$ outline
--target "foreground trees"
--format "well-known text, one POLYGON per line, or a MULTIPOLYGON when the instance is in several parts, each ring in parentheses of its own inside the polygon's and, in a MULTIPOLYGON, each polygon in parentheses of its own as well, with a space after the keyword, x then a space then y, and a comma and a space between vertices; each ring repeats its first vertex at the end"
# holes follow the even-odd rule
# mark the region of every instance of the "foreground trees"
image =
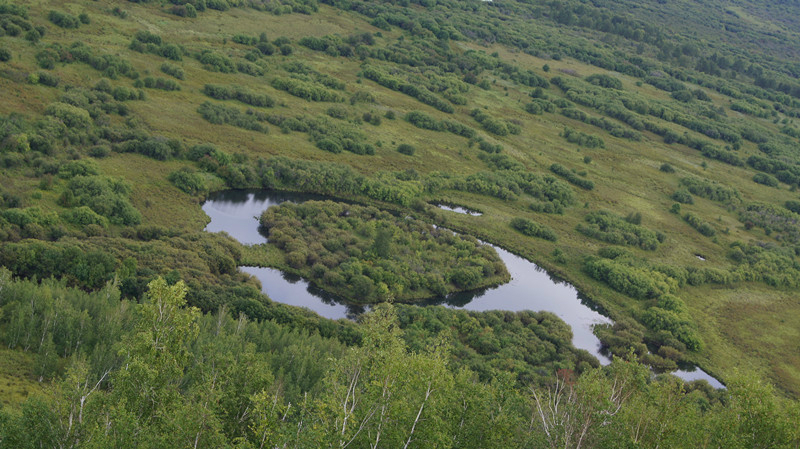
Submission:
MULTIPOLYGON (((324 447, 328 448, 501 447, 730 447, 795 447, 800 441, 797 425, 800 407, 776 397, 771 387, 752 376, 737 376, 730 380, 728 391, 714 393, 703 383, 686 386, 676 378, 653 380, 645 366, 618 358, 608 367, 587 369, 580 377, 570 370, 559 370, 548 385, 525 385, 507 373, 496 372, 492 379, 484 383, 470 370, 449 363, 453 330, 444 328, 427 347, 413 352, 406 346, 394 306, 378 305, 361 320, 362 344, 349 348, 314 335, 301 335, 269 322, 255 323, 233 319, 223 310, 217 315, 201 316, 197 309, 185 307, 186 286, 158 279, 150 283, 147 298, 141 305, 117 301, 111 286, 99 294, 77 293, 70 299, 83 298, 85 308, 100 308, 117 317, 119 325, 97 331, 116 349, 110 357, 99 357, 105 345, 96 342, 71 356, 63 375, 57 375, 46 396, 30 398, 19 410, 0 409, 0 448, 95 448, 106 447, 211 448, 324 447)), ((17 296, 24 293, 7 275, 0 277, 0 311, 12 310, 17 296)), ((48 287, 19 281, 39 295, 48 295, 48 287)))

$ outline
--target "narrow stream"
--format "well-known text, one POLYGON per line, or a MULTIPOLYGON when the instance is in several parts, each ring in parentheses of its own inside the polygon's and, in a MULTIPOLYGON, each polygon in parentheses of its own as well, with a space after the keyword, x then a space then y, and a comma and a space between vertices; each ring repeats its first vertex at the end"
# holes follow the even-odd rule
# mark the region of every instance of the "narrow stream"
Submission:
MULTIPOLYGON (((604 364, 610 363, 610 359, 600 351, 601 347, 600 340, 591 332, 594 324, 611 323, 611 320, 592 309, 583 301, 575 288, 564 281, 555 280, 535 264, 491 244, 505 264, 512 278, 510 282, 496 287, 452 294, 430 300, 421 305, 441 305, 475 311, 499 310, 512 311, 530 310, 552 312, 572 327, 574 346, 588 351, 604 364)), ((248 245, 266 243, 266 238, 258 232, 258 216, 269 207, 288 201, 297 203, 309 200, 320 200, 331 199, 324 196, 260 190, 231 190, 212 194, 202 207, 211 220, 205 230, 211 232, 225 231, 242 243, 248 245)), ((310 309, 322 316, 333 319, 352 318, 365 311, 364 306, 351 304, 323 291, 301 278, 272 268, 241 267, 241 270, 254 276, 261 281, 264 292, 273 300, 310 309)), ((715 388, 724 388, 720 382, 701 370, 679 371, 673 373, 686 380, 706 379, 715 388)), ((465 213, 448 207, 452 212, 465 213)))

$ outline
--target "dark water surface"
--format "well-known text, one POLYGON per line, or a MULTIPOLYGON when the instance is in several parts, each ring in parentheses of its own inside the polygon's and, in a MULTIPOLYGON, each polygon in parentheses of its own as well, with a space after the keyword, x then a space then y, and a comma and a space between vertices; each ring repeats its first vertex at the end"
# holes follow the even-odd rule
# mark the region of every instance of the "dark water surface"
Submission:
MULTIPOLYGON (((600 341, 592 332, 592 326, 612 321, 587 305, 573 286, 563 281, 551 278, 546 272, 531 262, 491 244, 505 264, 512 278, 510 282, 496 287, 452 294, 427 301, 421 305, 441 305, 475 311, 501 310, 508 311, 518 311, 527 310, 552 312, 572 327, 574 346, 588 351, 604 364, 610 363, 610 359, 600 351, 600 341)), ((211 232, 225 231, 240 242, 248 245, 266 243, 266 238, 258 232, 258 216, 269 207, 288 201, 298 203, 309 200, 320 200, 331 199, 324 196, 286 192, 258 190, 237 190, 213 193, 203 205, 203 210, 212 219, 205 230, 211 232)), ((323 291, 301 278, 272 268, 241 267, 241 270, 258 278, 261 282, 265 293, 273 300, 310 309, 322 316, 333 319, 353 318, 367 309, 363 306, 348 304, 343 300, 323 291)), ((721 383, 700 369, 693 371, 678 371, 673 373, 686 380, 704 379, 717 388, 723 387, 721 383)))

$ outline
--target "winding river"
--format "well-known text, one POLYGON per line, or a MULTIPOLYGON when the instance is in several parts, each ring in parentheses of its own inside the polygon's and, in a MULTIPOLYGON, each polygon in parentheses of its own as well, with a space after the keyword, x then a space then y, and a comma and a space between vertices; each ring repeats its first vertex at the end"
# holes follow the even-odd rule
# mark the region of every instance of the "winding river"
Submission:
MULTIPOLYGON (((611 323, 611 320, 589 307, 572 285, 552 278, 538 266, 501 248, 491 245, 497 252, 505 264, 512 278, 510 282, 496 287, 452 294, 431 300, 422 305, 440 304, 450 307, 476 311, 501 310, 512 311, 531 310, 552 312, 572 327, 574 346, 588 351, 604 364, 610 363, 610 359, 602 353, 600 341, 591 331, 594 324, 611 323)), ((242 243, 248 245, 266 243, 266 238, 258 232, 258 216, 269 207, 288 201, 297 203, 309 200, 323 200, 331 198, 316 195, 260 190, 229 190, 212 194, 202 207, 211 220, 205 230, 211 232, 224 231, 242 243)), ((261 281, 264 293, 274 300, 295 306, 306 307, 325 317, 333 319, 352 318, 365 311, 363 306, 348 304, 344 301, 317 288, 303 279, 271 268, 251 267, 241 267, 241 270, 256 277, 261 281)), ((689 371, 678 371, 673 373, 686 380, 706 379, 714 388, 724 388, 721 383, 700 369, 689 371)), ((454 212, 463 212, 447 208, 454 212)))

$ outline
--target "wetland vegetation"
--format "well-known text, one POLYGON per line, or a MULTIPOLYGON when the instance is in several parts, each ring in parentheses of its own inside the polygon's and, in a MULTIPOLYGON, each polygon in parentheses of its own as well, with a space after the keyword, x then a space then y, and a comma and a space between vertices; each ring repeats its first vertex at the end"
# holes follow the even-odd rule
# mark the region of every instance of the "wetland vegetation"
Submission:
POLYGON ((5 346, 0 367, 0 447, 136 445, 218 447, 371 445, 405 446, 577 446, 566 425, 555 429, 536 405, 548 394, 570 393, 575 408, 588 407, 609 419, 587 422, 582 446, 653 446, 796 447, 800 374, 796 335, 800 320, 796 290, 800 282, 800 95, 797 5, 781 1, 632 2, 421 0, 406 2, 334 0, 0 1, 0 267, 0 338, 5 346), (376 307, 357 322, 330 320, 266 297, 255 279, 237 268, 259 257, 372 303, 499 283, 507 274, 474 238, 505 248, 568 280, 615 322, 595 331, 616 361, 608 368, 569 345, 569 328, 552 315, 530 312, 471 312, 401 305, 376 307), (316 224, 295 218, 306 206, 287 206, 266 216, 277 247, 265 250, 204 229, 207 219, 200 206, 211 192, 247 188, 316 193, 348 202, 315 206, 357 210, 358 224, 334 214, 316 224), (728 393, 649 377, 642 363, 662 370, 695 363, 725 383, 728 393), (160 323, 152 308, 170 302, 176 322, 160 323), (481 215, 455 214, 431 204, 461 205, 481 215), (619 393, 611 415, 600 391, 619 393))

